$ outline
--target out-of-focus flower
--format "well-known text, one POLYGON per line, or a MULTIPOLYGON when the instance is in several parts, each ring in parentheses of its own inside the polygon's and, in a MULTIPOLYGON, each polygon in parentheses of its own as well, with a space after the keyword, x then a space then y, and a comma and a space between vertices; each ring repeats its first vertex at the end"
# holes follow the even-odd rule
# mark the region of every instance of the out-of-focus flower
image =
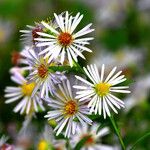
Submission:
POLYGON ((28 77, 30 83, 31 82, 35 82, 36 84, 33 91, 32 96, 34 96, 39 89, 40 91, 40 95, 42 99, 45 95, 45 93, 47 98, 49 95, 49 90, 52 96, 55 90, 55 86, 53 85, 60 83, 65 77, 63 73, 50 71, 49 68, 51 66, 59 65, 58 64, 58 62, 54 61, 52 61, 48 63, 48 60, 43 58, 42 56, 38 56, 34 51, 35 50, 30 49, 28 53, 27 60, 30 67, 32 68, 30 73, 28 77))
POLYGON ((0 44, 3 44, 8 42, 11 37, 12 33, 13 35, 14 28, 14 24, 12 22, 4 20, 0 20, 0 44))
POLYGON ((58 25, 58 30, 56 30, 51 26, 45 22, 43 21, 41 22, 43 25, 47 30, 47 32, 38 32, 36 33, 42 37, 43 38, 35 38, 36 41, 38 41, 37 46, 40 47, 45 47, 44 50, 39 53, 39 55, 45 54, 45 58, 48 58, 49 63, 52 59, 54 59, 58 58, 59 55, 60 57, 62 65, 64 61, 67 54, 67 59, 68 59, 71 66, 73 66, 73 60, 77 62, 77 56, 79 56, 85 59, 84 55, 81 53, 84 51, 92 52, 89 48, 85 47, 85 45, 90 43, 88 42, 93 39, 92 37, 84 38, 80 38, 83 36, 95 30, 90 28, 92 24, 89 24, 82 29, 76 33, 74 33, 74 31, 80 22, 83 17, 84 16, 79 14, 81 13, 76 13, 78 14, 74 17, 69 15, 67 11, 66 11, 64 16, 62 15, 58 15, 54 14, 56 21, 58 25))
POLYGON ((71 134, 75 134, 77 124, 79 124, 73 119, 78 119, 81 124, 85 125, 85 123, 91 124, 92 121, 87 117, 87 114, 89 114, 89 110, 86 105, 87 101, 81 102, 78 101, 73 94, 69 80, 66 81, 62 81, 62 86, 60 83, 58 86, 58 92, 55 93, 56 100, 54 100, 50 99, 49 106, 54 109, 50 111, 49 111, 45 117, 49 119, 49 120, 54 119, 55 119, 58 124, 55 128, 54 131, 58 130, 57 131, 56 135, 59 135, 65 127, 65 137, 70 137, 71 134))
POLYGON ((43 111, 44 110, 44 106, 43 106, 42 102, 39 97, 39 93, 36 93, 31 99, 31 95, 33 91, 33 90, 36 85, 34 82, 30 83, 27 83, 27 81, 21 74, 17 73, 11 77, 11 79, 16 83, 20 85, 18 87, 10 86, 6 87, 5 92, 6 92, 5 97, 8 99, 4 102, 7 103, 11 103, 15 101, 20 100, 19 104, 14 108, 14 112, 19 112, 20 110, 20 114, 26 113, 27 114, 28 114, 35 111, 37 112, 39 109, 40 107, 43 111))
POLYGON ((6 143, 8 139, 9 138, 3 135, 0 139, 0 150, 14 150, 14 146, 6 143))
POLYGON ((17 135, 16 134, 15 141, 15 150, 26 150, 31 148, 32 147, 35 140, 35 135, 37 135, 36 128, 37 127, 33 125, 31 121, 33 116, 33 114, 26 116, 21 129, 17 135))
POLYGON ((38 143, 37 148, 39 150, 47 150, 51 148, 52 147, 57 150, 66 150, 65 144, 66 144, 65 140, 59 140, 54 138, 56 137, 54 137, 52 128, 50 128, 50 127, 46 125, 44 131, 40 137, 40 139, 38 143))
POLYGON ((92 9, 95 13, 95 18, 97 22, 97 27, 115 27, 121 24, 124 20, 126 16, 126 12, 128 4, 128 0, 97 0, 92 1, 82 0, 86 5, 90 5, 88 6, 93 8, 92 9))
POLYGON ((135 79, 135 83, 133 83, 132 90, 132 95, 131 93, 128 97, 127 96, 124 100, 126 108, 125 111, 128 111, 133 107, 141 103, 142 101, 146 100, 149 93, 150 87, 150 74, 144 76, 142 77, 137 77, 139 78, 135 79))
POLYGON ((125 13, 127 6, 127 1, 121 0, 112 0, 114 1, 109 0, 105 1, 106 0, 101 0, 101 6, 100 4, 98 10, 97 8, 96 17, 97 18, 96 21, 97 19, 99 23, 100 21, 101 26, 108 27, 117 26, 121 24, 125 18, 125 13))
POLYGON ((145 10, 143 11, 148 10, 150 11, 150 1, 148 0, 138 0, 137 5, 140 10, 145 10))
POLYGON ((31 46, 35 44, 34 38, 38 38, 40 36, 36 33, 39 32, 41 32, 43 27, 41 24, 37 23, 35 23, 35 26, 33 26, 27 25, 28 30, 20 30, 20 32, 24 34, 21 35, 22 39, 21 39, 25 45, 31 46))
POLYGON ((102 137, 103 137, 109 134, 109 129, 110 128, 106 127, 99 129, 99 125, 97 124, 93 124, 91 127, 86 124, 85 126, 80 126, 77 131, 77 133, 73 136, 71 138, 71 142, 74 147, 78 142, 84 138, 88 137, 87 138, 87 139, 85 143, 81 149, 82 150, 114 150, 113 146, 111 146, 104 144, 101 143, 102 137))
POLYGON ((120 71, 115 74, 117 67, 114 67, 107 77, 108 78, 104 79, 104 71, 105 67, 106 66, 102 65, 101 74, 100 76, 97 68, 96 65, 89 65, 91 66, 87 66, 87 68, 83 68, 90 81, 88 81, 83 78, 79 76, 76 76, 76 78, 86 84, 88 85, 84 86, 75 85, 74 88, 79 89, 79 90, 76 94, 78 95, 75 97, 81 101, 87 100, 85 99, 92 97, 88 105, 89 108, 90 106, 90 110, 91 114, 93 112, 100 115, 103 113, 104 118, 106 118, 107 114, 108 116, 112 116, 111 115, 109 108, 110 107, 115 113, 119 113, 118 112, 116 109, 116 108, 121 109, 119 108, 124 107, 124 102, 112 94, 113 93, 130 93, 130 91, 126 90, 129 87, 127 86, 115 86, 125 81, 127 79, 123 76, 125 75, 121 75, 122 71, 120 71))
POLYGON ((20 60, 22 56, 21 57, 20 52, 14 51, 13 51, 11 55, 11 60, 12 64, 17 66, 19 64, 19 60, 20 60))
POLYGON ((144 49, 133 49, 126 47, 124 48, 119 51, 115 53, 109 52, 107 50, 103 50, 99 53, 95 55, 96 56, 92 58, 94 59, 91 59, 90 63, 95 64, 96 64, 98 68, 101 68, 102 64, 104 64, 108 66, 107 69, 111 69, 114 66, 118 66, 118 68, 123 70, 124 69, 130 66, 131 65, 137 66, 137 63, 143 60, 145 51, 144 49))

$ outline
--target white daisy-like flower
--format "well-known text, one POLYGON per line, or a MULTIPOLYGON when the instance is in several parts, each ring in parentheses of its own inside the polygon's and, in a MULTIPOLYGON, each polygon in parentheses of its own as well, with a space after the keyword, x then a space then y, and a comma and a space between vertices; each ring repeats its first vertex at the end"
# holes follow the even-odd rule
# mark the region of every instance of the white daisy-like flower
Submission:
POLYGON ((49 56, 49 63, 52 59, 57 58, 60 56, 61 63, 63 64, 64 61, 66 56, 67 56, 67 60, 69 60, 70 65, 73 66, 73 60, 77 62, 77 56, 79 56, 85 59, 84 55, 81 53, 84 51, 93 52, 88 48, 84 46, 90 43, 88 42, 93 39, 92 37, 82 38, 81 37, 95 30, 90 28, 92 24, 91 23, 86 26, 82 29, 75 33, 74 32, 76 28, 82 19, 83 17, 84 16, 79 14, 81 13, 77 13, 77 14, 75 17, 71 16, 67 11, 62 15, 58 15, 54 13, 55 18, 58 25, 58 30, 56 30, 51 26, 43 21, 41 22, 45 28, 50 32, 48 33, 42 32, 38 32, 36 33, 42 37, 43 38, 35 38, 35 40, 39 42, 37 45, 39 47, 46 47, 43 51, 38 54, 40 55, 45 54, 45 57, 43 58, 48 58, 49 56))
POLYGON ((33 91, 32 96, 39 90, 40 90, 40 95, 42 99, 45 95, 45 93, 47 98, 49 95, 49 91, 53 96, 53 94, 55 90, 55 84, 57 84, 61 82, 61 80, 65 79, 65 77, 63 73, 50 71, 49 68, 50 66, 54 66, 59 64, 55 61, 51 61, 49 64, 47 59, 43 59, 43 57, 42 56, 38 56, 34 51, 35 50, 30 49, 28 52, 27 59, 29 64, 32 69, 31 68, 31 72, 27 78, 28 78, 29 82, 35 82, 36 84, 36 85, 33 91))
POLYGON ((34 38, 38 38, 40 36, 36 33, 39 32, 43 31, 42 30, 42 25, 38 23, 35 23, 35 26, 33 26, 27 25, 27 28, 29 29, 25 30, 20 30, 20 32, 24 34, 21 35, 22 38, 21 39, 25 45, 31 46, 35 44, 35 42, 34 38))
POLYGON ((91 124, 92 120, 90 120, 87 116, 88 113, 89 115, 89 110, 87 107, 87 101, 81 102, 80 103, 78 99, 76 99, 74 93, 72 92, 71 85, 69 81, 70 80, 64 81, 63 79, 62 84, 63 85, 59 84, 58 87, 58 92, 55 93, 55 95, 56 99, 54 100, 51 99, 49 105, 53 110, 49 111, 45 117, 49 119, 47 120, 55 119, 58 124, 57 125, 54 130, 55 131, 57 131, 56 135, 59 135, 65 127, 65 137, 70 137, 71 134, 75 134, 76 128, 76 126, 79 124, 73 119, 76 119, 80 121, 78 122, 84 125, 87 124, 85 123, 91 124))
POLYGON ((125 81, 126 79, 124 75, 121 75, 122 71, 120 71, 115 74, 117 67, 114 67, 107 77, 108 78, 104 79, 104 71, 105 67, 106 66, 102 65, 101 74, 100 76, 97 68, 96 65, 89 65, 91 66, 87 66, 87 68, 83 68, 87 76, 90 80, 91 81, 88 81, 83 78, 79 76, 76 76, 77 79, 88 85, 86 86, 82 86, 76 85, 73 87, 80 90, 75 94, 77 94, 76 98, 80 99, 80 101, 83 101, 87 99, 87 98, 91 98, 90 103, 89 101, 88 107, 90 107, 90 111, 91 113, 93 112, 100 115, 103 113, 104 118, 106 118, 107 114, 108 116, 112 116, 111 115, 109 108, 110 107, 115 113, 119 113, 118 112, 116 109, 116 108, 121 109, 119 108, 124 107, 124 102, 112 94, 113 93, 129 93, 131 92, 125 89, 130 88, 127 86, 115 86, 125 81))
POLYGON ((80 141, 84 138, 88 137, 87 138, 87 139, 85 143, 81 149, 82 150, 114 150, 113 146, 111 146, 104 144, 101 143, 102 137, 103 137, 109 134, 109 129, 108 127, 104 127, 100 129, 99 130, 99 125, 95 123, 95 124, 91 125, 93 126, 88 126, 87 124, 83 126, 81 126, 77 129, 77 133, 73 136, 71 138, 71 144, 74 146, 80 141))
POLYGON ((41 100, 39 99, 39 95, 37 92, 31 99, 31 95, 33 91, 33 90, 36 85, 34 82, 30 83, 27 83, 27 81, 21 74, 17 73, 11 77, 11 79, 16 83, 20 85, 18 87, 10 86, 6 87, 5 92, 5 98, 7 98, 8 99, 4 102, 7 103, 7 104, 10 103, 17 101, 20 101, 14 109, 14 112, 20 112, 20 114, 26 113, 27 114, 34 112, 38 112, 39 108, 44 111, 45 110, 41 100))

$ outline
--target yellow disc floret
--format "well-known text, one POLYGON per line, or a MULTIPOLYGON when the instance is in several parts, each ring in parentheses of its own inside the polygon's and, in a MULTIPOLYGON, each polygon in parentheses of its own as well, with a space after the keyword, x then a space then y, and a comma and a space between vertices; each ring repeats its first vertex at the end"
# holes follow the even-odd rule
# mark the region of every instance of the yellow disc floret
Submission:
POLYGON ((47 76, 48 72, 48 68, 43 64, 41 64, 38 68, 38 74, 40 78, 45 78, 47 76))
POLYGON ((106 96, 109 92, 111 85, 112 84, 106 83, 98 83, 100 84, 96 84, 95 87, 96 93, 100 96, 106 96))
POLYGON ((66 32, 62 32, 58 37, 58 39, 59 43, 63 46, 69 46, 72 42, 73 38, 72 40, 72 35, 66 32))
POLYGON ((32 93, 35 86, 35 83, 33 81, 32 83, 28 83, 30 84, 25 83, 21 86, 23 95, 27 96, 31 96, 32 93))
POLYGON ((46 140, 41 140, 38 145, 38 150, 48 150, 48 144, 46 140))
POLYGON ((78 107, 76 102, 72 100, 71 100, 67 102, 64 108, 64 112, 65 114, 70 116, 74 115, 77 111, 78 107))

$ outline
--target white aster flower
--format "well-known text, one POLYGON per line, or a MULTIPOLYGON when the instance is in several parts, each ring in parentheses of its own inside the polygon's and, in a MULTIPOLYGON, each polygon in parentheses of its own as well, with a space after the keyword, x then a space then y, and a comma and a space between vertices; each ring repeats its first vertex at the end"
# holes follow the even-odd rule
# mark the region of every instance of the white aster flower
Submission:
POLYGON ((43 26, 50 32, 50 34, 43 32, 38 32, 36 33, 42 37, 43 38, 35 38, 35 40, 39 42, 37 45, 39 47, 46 47, 43 51, 38 54, 40 55, 45 54, 45 58, 49 57, 49 63, 52 59, 57 58, 60 56, 61 63, 63 63, 66 56, 71 66, 73 65, 73 60, 77 62, 77 56, 79 56, 85 59, 84 55, 81 53, 84 51, 92 52, 89 48, 85 47, 85 45, 90 43, 88 42, 93 39, 92 37, 84 38, 80 38, 83 36, 95 30, 90 28, 92 24, 89 24, 82 29, 76 33, 74 33, 74 31, 80 22, 83 17, 84 16, 79 14, 81 13, 76 13, 78 14, 74 17, 69 15, 67 11, 66 11, 64 15, 65 16, 61 15, 54 14, 56 21, 58 25, 58 30, 56 30, 51 26, 43 21, 42 22, 43 26))
POLYGON ((49 91, 53 96, 54 90, 55 92, 55 87, 54 85, 59 83, 66 77, 62 74, 64 73, 50 71, 49 68, 50 66, 54 66, 58 64, 57 62, 53 62, 53 61, 49 63, 47 59, 43 59, 43 57, 42 56, 38 56, 34 51, 35 50, 30 49, 28 52, 28 57, 27 55, 28 62, 31 68, 31 72, 27 78, 28 78, 29 82, 35 82, 36 84, 36 85, 33 91, 32 96, 39 90, 40 90, 40 95, 42 99, 45 95, 45 93, 47 98, 49 95, 49 91))
POLYGON ((125 81, 127 79, 123 76, 125 75, 121 75, 122 71, 120 71, 115 74, 114 74, 117 68, 115 66, 109 74, 105 80, 104 77, 104 70, 105 66, 103 65, 102 64, 101 74, 100 76, 97 68, 96 65, 89 65, 91 66, 87 66, 87 68, 83 68, 86 74, 91 81, 91 82, 84 79, 84 78, 77 76, 75 77, 79 80, 87 84, 87 86, 82 86, 76 85, 73 87, 80 90, 75 94, 77 94, 76 98, 80 99, 80 101, 83 101, 87 99, 87 98, 91 98, 91 99, 88 105, 91 109, 90 110, 91 114, 93 112, 100 115, 103 113, 104 118, 106 118, 107 114, 108 116, 112 116, 111 115, 109 108, 109 107, 116 113, 118 113, 116 109, 116 108, 121 109, 119 108, 124 107, 124 104, 125 103, 111 93, 130 93, 130 91, 126 90, 129 87, 127 86, 115 86, 125 81))
POLYGON ((84 138, 88 137, 87 138, 87 139, 85 143, 81 149, 82 150, 114 150, 113 146, 106 145, 101 143, 102 137, 107 136, 105 135, 109 134, 109 129, 110 128, 106 127, 99 129, 99 125, 97 124, 93 124, 91 127, 86 124, 87 125, 81 126, 77 129, 77 133, 73 136, 71 138, 71 144, 74 146, 80 141, 84 138))
POLYGON ((20 32, 24 34, 21 35, 22 38, 20 39, 24 42, 22 43, 25 44, 29 46, 31 46, 35 44, 34 38, 38 38, 40 36, 36 33, 39 32, 43 31, 42 30, 42 25, 38 23, 35 23, 35 26, 33 26, 27 25, 27 28, 29 29, 25 30, 20 30, 20 32))
POLYGON ((41 100, 39 99, 39 95, 37 92, 31 99, 31 95, 33 90, 36 85, 34 82, 28 84, 27 81, 21 74, 17 73, 11 77, 11 79, 16 83, 20 85, 18 87, 10 86, 6 87, 5 92, 5 98, 7 98, 6 102, 4 103, 11 103, 15 101, 20 101, 18 105, 14 108, 14 112, 19 112, 20 110, 20 114, 26 113, 27 114, 28 114, 35 111, 37 112, 39 109, 37 108, 42 108, 40 109, 44 110, 44 107, 41 100))
POLYGON ((86 105, 87 101, 81 102, 79 102, 78 98, 77 100, 73 94, 69 80, 65 81, 62 81, 62 86, 60 83, 58 86, 58 92, 55 93, 56 100, 50 100, 49 106, 54 109, 50 111, 49 111, 47 115, 45 117, 49 119, 49 120, 54 119, 55 119, 58 124, 57 125, 54 130, 54 131, 58 130, 57 131, 56 135, 59 135, 65 127, 65 137, 67 136, 68 138, 71 134, 75 134, 77 124, 79 124, 73 119, 78 119, 81 124, 85 125, 86 123, 91 124, 92 121, 87 117, 87 114, 89 114, 89 110, 86 105))

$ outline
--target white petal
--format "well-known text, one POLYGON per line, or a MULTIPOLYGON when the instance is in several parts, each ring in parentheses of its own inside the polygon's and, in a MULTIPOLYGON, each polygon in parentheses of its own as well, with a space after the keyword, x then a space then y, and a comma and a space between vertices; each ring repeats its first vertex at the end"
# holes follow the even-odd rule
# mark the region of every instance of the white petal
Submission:
POLYGON ((55 18, 58 25, 61 29, 64 33, 65 31, 63 19, 61 15, 58 16, 58 15, 54 13, 55 18))
POLYGON ((100 79, 102 83, 103 81, 104 75, 105 65, 103 63, 101 70, 101 79, 100 79))
POLYGON ((72 23, 71 29, 71 33, 73 33, 73 32, 80 22, 82 20, 83 16, 82 14, 79 18, 79 12, 75 17, 72 23))
POLYGON ((81 81, 87 84, 92 87, 95 86, 89 82, 81 77, 75 75, 76 78, 81 81))
POLYGON ((105 97, 103 97, 103 101, 106 112, 109 117, 111 116, 108 106, 106 102, 105 97))
POLYGON ((107 77, 105 81, 106 82, 111 78, 115 71, 116 71, 117 67, 114 67, 107 77))
POLYGON ((124 93, 132 93, 130 91, 126 90, 117 90, 113 89, 115 90, 111 89, 110 90, 111 92, 124 93))
POLYGON ((78 48, 79 48, 88 52, 92 52, 92 50, 84 46, 82 46, 78 44, 72 44, 75 46, 78 48))
POLYGON ((79 36, 77 35, 81 35, 80 34, 85 32, 87 29, 91 29, 90 28, 92 24, 93 23, 91 23, 87 25, 82 29, 76 33, 75 34, 74 36, 75 38, 79 36))
POLYGON ((37 34, 44 37, 55 38, 57 37, 54 36, 46 33, 40 32, 36 32, 37 34))
POLYGON ((96 84, 96 82, 93 75, 91 69, 89 66, 87 66, 87 69, 85 67, 83 67, 84 70, 88 77, 93 83, 96 84), (88 69, 88 70, 87 70, 88 69))
POLYGON ((73 62, 72 58, 68 49, 67 50, 67 54, 70 66, 72 67, 73 66, 73 62))
POLYGON ((64 119, 64 120, 57 132, 56 135, 59 135, 61 131, 62 131, 66 124, 69 118, 68 118, 64 119))
POLYGON ((73 46, 71 45, 70 44, 70 48, 78 55, 82 58, 85 59, 84 55, 77 49, 73 46))

